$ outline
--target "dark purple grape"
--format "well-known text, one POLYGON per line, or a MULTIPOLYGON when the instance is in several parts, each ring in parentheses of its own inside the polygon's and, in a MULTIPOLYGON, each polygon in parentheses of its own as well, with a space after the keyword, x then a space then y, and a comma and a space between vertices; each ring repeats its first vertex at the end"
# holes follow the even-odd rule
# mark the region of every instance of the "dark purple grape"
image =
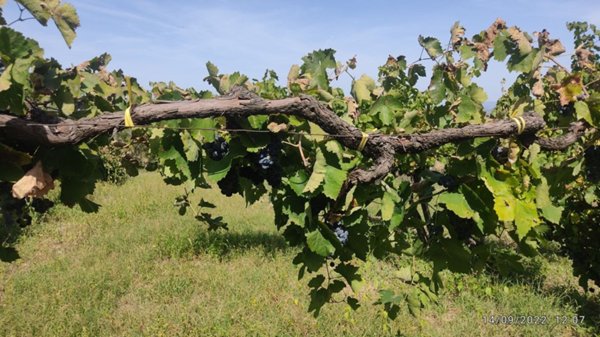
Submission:
POLYGON ((208 143, 203 144, 203 149, 205 149, 209 157, 213 160, 218 161, 223 159, 229 152, 229 144, 219 135, 215 136, 215 141, 208 143))
POLYGON ((341 222, 337 222, 334 226, 334 233, 336 237, 340 242, 343 245, 347 244, 349 232, 346 230, 341 222))

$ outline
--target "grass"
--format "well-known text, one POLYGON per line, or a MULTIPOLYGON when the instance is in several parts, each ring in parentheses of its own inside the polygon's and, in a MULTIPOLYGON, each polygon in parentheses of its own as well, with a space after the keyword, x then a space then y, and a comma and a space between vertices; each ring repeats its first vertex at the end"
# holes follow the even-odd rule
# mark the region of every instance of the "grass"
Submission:
POLYGON ((600 302, 597 297, 580 293, 567 260, 559 257, 533 259, 528 273, 516 278, 504 279, 490 274, 470 275, 446 275, 446 287, 438 305, 426 309, 417 317, 412 317, 404 307, 395 321, 388 321, 378 305, 373 307, 379 287, 393 287, 398 293, 409 292, 410 288, 395 282, 394 273, 401 261, 377 261, 370 259, 362 265, 367 282, 358 295, 363 305, 356 312, 341 304, 326 305, 317 319, 308 314, 307 279, 297 281, 298 270, 290 263, 297 250, 288 247, 274 227, 269 203, 265 200, 247 208, 241 198, 224 198, 214 191, 203 191, 202 197, 216 204, 218 211, 230 225, 230 232, 209 233, 191 215, 179 216, 172 202, 182 188, 166 186, 156 174, 145 173, 121 186, 99 185, 93 200, 103 205, 98 213, 88 214, 61 206, 56 207, 44 221, 32 225, 15 246, 20 257, 12 262, 0 262, 0 336, 398 336, 590 336, 599 334, 600 302), (483 323, 482 316, 487 314, 506 315, 517 314, 549 316, 547 325, 495 325, 483 323), (555 315, 567 316, 586 315, 586 320, 580 325, 556 323, 555 315))

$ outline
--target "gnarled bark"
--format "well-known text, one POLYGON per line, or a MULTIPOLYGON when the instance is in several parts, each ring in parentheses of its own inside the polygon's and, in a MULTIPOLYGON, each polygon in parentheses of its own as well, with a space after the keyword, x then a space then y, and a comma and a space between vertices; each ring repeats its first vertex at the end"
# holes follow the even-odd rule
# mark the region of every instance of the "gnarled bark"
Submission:
MULTIPOLYGON (((132 119, 136 125, 145 125, 166 120, 190 118, 206 118, 222 116, 246 117, 256 115, 285 114, 304 118, 320 126, 326 132, 335 136, 339 142, 348 148, 357 149, 362 139, 362 132, 358 128, 342 119, 311 96, 304 96, 273 100, 265 100, 238 86, 228 95, 212 99, 145 104, 134 108, 132 112, 132 119)), ((392 169, 396 155, 404 153, 417 153, 449 143, 480 137, 507 137, 518 134, 518 126, 513 120, 497 120, 478 125, 469 125, 459 128, 451 128, 436 130, 427 133, 396 136, 392 135, 373 134, 369 136, 363 150, 364 155, 375 159, 371 169, 357 169, 349 175, 349 184, 372 182, 386 175, 392 169)), ((77 144, 114 129, 124 129, 124 112, 113 112, 90 118, 75 120, 59 120, 52 124, 29 120, 10 115, 0 114, 0 139, 7 142, 25 144, 31 146, 56 146, 77 144)), ((540 138, 536 141, 544 148, 552 150, 564 149, 576 141, 584 130, 583 124, 575 124, 567 135, 552 139, 540 138)), ((545 122, 538 114, 528 113, 523 116, 525 124, 522 134, 533 135, 545 127, 545 122)))

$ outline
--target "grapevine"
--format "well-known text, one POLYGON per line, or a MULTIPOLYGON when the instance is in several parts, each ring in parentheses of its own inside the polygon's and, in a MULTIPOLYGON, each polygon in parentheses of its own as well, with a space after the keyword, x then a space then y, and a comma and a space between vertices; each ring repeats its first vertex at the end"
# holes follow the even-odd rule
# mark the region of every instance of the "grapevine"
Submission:
MULTIPOLYGON (((249 205, 265 197, 273 204, 275 224, 289 243, 301 247, 293 263, 299 265, 300 277, 312 273, 309 310, 317 314, 322 306, 348 287, 357 292, 362 281, 360 264, 370 256, 409 255, 430 262, 430 276, 413 270, 410 280, 421 296, 405 301, 412 313, 436 300, 444 269, 461 274, 480 270, 494 260, 492 240, 511 238, 521 254, 535 252, 544 240, 556 240, 573 260, 575 273, 585 282, 600 282, 597 242, 593 235, 599 207, 600 109, 600 37, 597 27, 581 22, 569 23, 576 49, 570 67, 557 64, 555 57, 565 52, 564 46, 545 29, 533 36, 499 19, 470 38, 459 22, 451 27, 450 43, 445 49, 438 38, 420 36, 417 41, 426 56, 412 63, 403 56, 390 56, 379 69, 378 78, 351 75, 358 59, 339 62, 333 49, 315 50, 302 58, 302 64, 292 65, 285 84, 281 85, 275 72, 268 70, 262 80, 252 80, 240 73, 222 74, 212 62, 207 63, 208 76, 204 80, 214 87, 216 94, 159 82, 148 91, 121 70, 109 71, 110 55, 104 54, 67 69, 53 59, 46 58, 38 43, 4 24, 0 29, 0 178, 3 190, 1 206, 3 219, 18 217, 24 226, 32 219, 20 210, 27 204, 42 212, 52 205, 40 199, 60 180, 59 202, 93 212, 100 207, 90 199, 97 182, 106 178, 112 163, 103 153, 121 143, 121 136, 131 143, 143 143, 142 151, 168 184, 180 185, 186 194, 175 202, 184 217, 193 191, 216 186, 224 196, 241 195, 249 205), (476 82, 491 62, 499 62, 518 75, 489 115, 482 107, 489 97, 476 82), (350 94, 335 86, 333 79, 346 74, 353 76, 350 94), (335 273, 338 283, 329 285, 321 273, 335 273), (130 113, 134 128, 124 126, 125 111, 130 113), (419 80, 429 82, 425 91, 416 87, 419 80), (551 228, 548 235, 540 228, 551 228)), ((74 7, 58 1, 52 12, 39 1, 17 1, 42 24, 54 19, 68 45, 72 44, 79 21, 74 7)), ((212 216, 217 210, 204 204, 208 209, 193 216, 213 229, 226 227, 221 218, 212 216)), ((380 302, 388 311, 402 303, 392 290, 382 289, 380 302)), ((343 292, 347 304, 357 307, 356 298, 343 292)), ((141 164, 145 161, 126 158, 126 162, 141 164)), ((134 176, 137 168, 124 171, 134 176)))

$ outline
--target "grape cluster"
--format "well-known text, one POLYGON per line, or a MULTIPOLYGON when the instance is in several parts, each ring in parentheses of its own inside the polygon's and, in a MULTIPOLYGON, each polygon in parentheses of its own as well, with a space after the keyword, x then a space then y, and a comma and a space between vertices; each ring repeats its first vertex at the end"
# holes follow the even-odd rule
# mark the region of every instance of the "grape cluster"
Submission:
POLYGON ((450 190, 455 189, 458 185, 458 183, 455 177, 451 175, 445 175, 441 177, 440 178, 438 182, 438 183, 444 187, 450 190))
POLYGON ((229 145, 226 140, 219 135, 215 136, 215 141, 208 143, 206 143, 202 146, 206 151, 210 159, 218 161, 224 158, 229 152, 229 145))
POLYGON ((587 177, 588 180, 594 183, 600 181, 600 146, 590 146, 585 152, 584 157, 586 169, 587 177))
POLYGON ((574 107, 574 103, 572 102, 568 103, 570 104, 565 105, 561 105, 559 108, 559 113, 564 116, 572 116, 574 113, 575 112, 574 107))
POLYGON ((259 156, 258 163, 263 170, 267 170, 274 166, 279 156, 281 149, 281 141, 278 140, 271 143, 264 148, 259 152, 259 156))
POLYGON ((348 239, 349 232, 346 230, 341 221, 338 221, 334 226, 334 233, 336 237, 343 246, 347 243, 348 239))
POLYGON ((282 170, 281 166, 277 164, 281 150, 281 141, 277 139, 271 143, 264 148, 259 152, 258 157, 257 163, 260 168, 262 172, 264 177, 267 181, 272 187, 277 187, 281 184, 282 174, 282 170))
POLYGON ((499 146, 497 146, 492 149, 491 154, 493 158, 501 164, 505 164, 508 162, 509 156, 509 149, 505 147, 499 146))

